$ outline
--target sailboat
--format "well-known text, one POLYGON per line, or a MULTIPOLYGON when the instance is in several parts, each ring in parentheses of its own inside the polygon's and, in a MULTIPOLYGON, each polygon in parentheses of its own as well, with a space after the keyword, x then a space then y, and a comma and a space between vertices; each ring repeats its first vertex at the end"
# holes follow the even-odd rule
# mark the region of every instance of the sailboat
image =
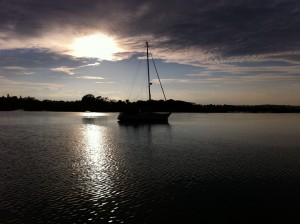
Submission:
MULTIPOLYGON (((128 110, 121 112, 120 113, 118 117, 119 122, 123 122, 132 123, 136 122, 155 123, 168 123, 168 119, 171 114, 171 112, 154 112, 148 109, 148 111, 136 110, 128 110)), ((147 65, 148 85, 148 101, 151 105, 151 88, 150 88, 152 83, 150 82, 149 61, 149 45, 147 41, 146 42, 146 47, 147 65)), ((161 84, 161 88, 163 92, 165 100, 166 100, 166 98, 161 84)), ((159 80, 160 82, 160 79, 157 70, 156 71, 159 80)), ((156 70, 156 67, 154 63, 155 68, 156 70)))

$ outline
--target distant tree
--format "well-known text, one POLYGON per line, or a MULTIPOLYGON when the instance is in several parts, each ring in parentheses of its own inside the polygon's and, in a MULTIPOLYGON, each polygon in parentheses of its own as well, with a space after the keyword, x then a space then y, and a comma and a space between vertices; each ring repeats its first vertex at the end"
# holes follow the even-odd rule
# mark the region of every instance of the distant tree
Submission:
POLYGON ((95 106, 96 99, 94 95, 90 94, 86 94, 88 95, 83 96, 81 102, 82 100, 83 109, 86 110, 93 110, 95 106))
POLYGON ((91 103, 89 102, 94 102, 95 100, 95 96, 91 94, 88 94, 82 97, 82 102, 91 103))
POLYGON ((84 95, 81 100, 68 102, 69 101, 59 101, 45 100, 41 101, 32 97, 19 97, 7 95, 0 97, 0 111, 7 110, 13 110, 22 109, 32 111, 46 110, 49 111, 85 111, 85 110, 106 112, 131 111, 151 111, 186 112, 197 112, 208 113, 212 112, 217 113, 240 112, 248 112, 255 113, 262 112, 284 113, 300 113, 300 106, 276 105, 229 105, 225 104, 221 105, 210 104, 206 105, 192 103, 179 100, 170 99, 166 101, 160 100, 143 101, 139 100, 131 103, 129 100, 121 101, 112 100, 107 97, 100 96, 96 97, 91 94, 84 95))
POLYGON ((98 101, 107 102, 109 101, 108 97, 105 97, 100 96, 96 97, 97 102, 98 101))

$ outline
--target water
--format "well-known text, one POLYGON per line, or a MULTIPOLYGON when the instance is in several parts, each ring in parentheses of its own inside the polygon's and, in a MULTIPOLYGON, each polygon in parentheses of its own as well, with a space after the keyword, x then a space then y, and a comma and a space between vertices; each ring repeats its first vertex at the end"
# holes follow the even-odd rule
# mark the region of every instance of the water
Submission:
POLYGON ((282 222, 286 223, 293 218, 300 219, 300 114, 171 114, 170 124, 140 125, 122 125, 116 122, 117 113, 86 113, 30 112, 16 111, 14 112, 0 112, 0 223, 175 223, 230 223, 234 222, 251 223, 264 220, 269 223, 282 222))

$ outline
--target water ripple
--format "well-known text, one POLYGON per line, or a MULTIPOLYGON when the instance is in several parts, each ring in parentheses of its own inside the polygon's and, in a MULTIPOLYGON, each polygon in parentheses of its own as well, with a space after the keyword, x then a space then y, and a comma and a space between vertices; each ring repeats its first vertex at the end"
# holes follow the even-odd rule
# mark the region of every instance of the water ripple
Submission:
POLYGON ((0 197, 0 223, 159 223, 180 222, 234 220, 245 220, 248 216, 254 221, 263 214, 269 220, 276 220, 286 216, 293 217, 297 215, 300 182, 299 159, 299 118, 289 120, 285 117, 277 120, 280 130, 270 130, 260 123, 268 121, 240 115, 221 120, 220 115, 192 115, 193 122, 179 120, 181 115, 169 125, 121 126, 107 116, 95 118, 82 119, 82 115, 74 114, 63 114, 63 118, 41 119, 42 116, 61 116, 56 114, 41 114, 36 124, 33 116, 18 117, 17 121, 10 117, 10 122, 1 122, 0 137, 0 197))

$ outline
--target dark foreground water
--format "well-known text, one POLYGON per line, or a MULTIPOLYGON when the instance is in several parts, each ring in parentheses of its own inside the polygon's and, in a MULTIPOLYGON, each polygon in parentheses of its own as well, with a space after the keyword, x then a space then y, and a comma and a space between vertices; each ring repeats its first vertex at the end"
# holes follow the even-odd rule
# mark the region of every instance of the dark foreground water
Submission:
POLYGON ((300 218, 300 114, 172 114, 168 125, 146 125, 128 126, 117 123, 116 118, 117 114, 28 112, 17 111, 15 112, 0 112, 0 223, 175 223, 233 223, 257 223, 261 221, 268 223, 289 223, 294 218, 298 224, 300 218))

